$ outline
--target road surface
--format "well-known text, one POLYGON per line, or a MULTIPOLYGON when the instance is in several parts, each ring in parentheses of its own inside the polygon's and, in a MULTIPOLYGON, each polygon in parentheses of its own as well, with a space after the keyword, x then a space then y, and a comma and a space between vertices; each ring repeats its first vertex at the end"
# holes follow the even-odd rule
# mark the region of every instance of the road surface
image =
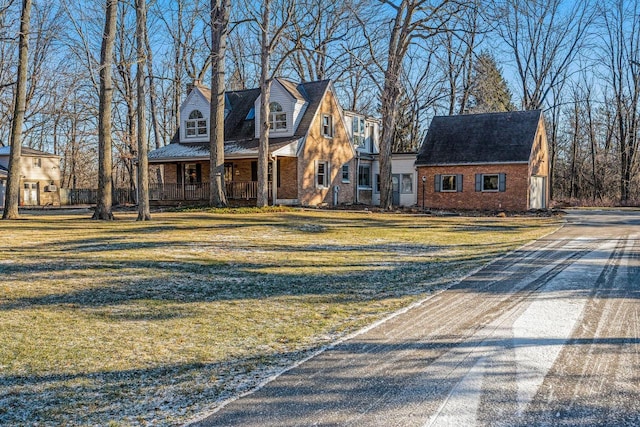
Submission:
POLYGON ((316 356, 278 377, 257 391, 229 404, 194 425, 203 426, 423 426, 640 425, 640 212, 584 211, 569 213, 564 228, 497 261, 458 284, 374 328, 316 356))

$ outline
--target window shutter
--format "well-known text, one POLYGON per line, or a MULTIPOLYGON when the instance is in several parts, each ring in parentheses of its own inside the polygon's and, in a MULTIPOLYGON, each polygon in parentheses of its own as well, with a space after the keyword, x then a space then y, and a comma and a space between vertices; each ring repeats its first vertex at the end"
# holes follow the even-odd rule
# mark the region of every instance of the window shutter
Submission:
POLYGON ((475 177, 475 191, 478 192, 482 191, 482 174, 476 174, 475 177))
POLYGON ((434 191, 436 192, 440 192, 441 190, 441 175, 438 174, 434 176, 434 191))
POLYGON ((499 191, 501 192, 505 192, 506 190, 506 174, 504 173, 500 173, 499 176, 499 191))
POLYGON ((327 161, 326 164, 325 184, 326 187, 329 187, 331 184, 330 164, 330 163, 331 162, 327 161))
POLYGON ((457 176, 456 174, 456 191, 458 192, 462 192, 463 190, 463 176, 462 174, 458 174, 457 176))
POLYGON ((183 181, 184 169, 182 165, 178 163, 176 163, 177 183, 178 185, 182 185, 183 181))
POLYGON ((199 163, 197 163, 196 166, 196 181, 197 183, 201 183, 202 181, 202 165, 199 163))

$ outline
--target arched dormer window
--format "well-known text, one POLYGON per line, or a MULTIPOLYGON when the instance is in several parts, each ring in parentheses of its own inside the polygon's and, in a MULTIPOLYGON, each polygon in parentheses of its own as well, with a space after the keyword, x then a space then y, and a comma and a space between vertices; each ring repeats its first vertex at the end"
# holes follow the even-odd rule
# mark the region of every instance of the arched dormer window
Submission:
POLYGON ((194 138, 206 136, 208 135, 207 122, 203 115, 201 111, 197 110, 193 110, 186 121, 186 138, 194 138))
POLYGON ((271 102, 269 106, 270 110, 270 129, 276 132, 283 131, 287 131, 287 114, 283 110, 282 106, 277 102, 271 102))

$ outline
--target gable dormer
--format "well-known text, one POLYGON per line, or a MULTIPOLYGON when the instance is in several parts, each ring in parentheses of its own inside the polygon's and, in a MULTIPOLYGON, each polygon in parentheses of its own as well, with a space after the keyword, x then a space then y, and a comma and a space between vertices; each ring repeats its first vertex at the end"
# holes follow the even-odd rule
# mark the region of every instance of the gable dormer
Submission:
MULTIPOLYGON (((286 137, 290 137, 294 135, 297 129, 301 119, 308 105, 308 102, 304 95, 299 91, 296 84, 283 79, 276 78, 272 82, 269 103, 270 109, 269 118, 271 126, 270 133, 270 138, 286 137)), ((262 95, 259 95, 254 104, 255 130, 255 138, 259 138, 260 132, 260 108, 262 95)))
POLYGON ((210 93, 207 93, 207 89, 194 85, 187 96, 180 109, 180 142, 184 143, 209 142, 210 97, 210 93))

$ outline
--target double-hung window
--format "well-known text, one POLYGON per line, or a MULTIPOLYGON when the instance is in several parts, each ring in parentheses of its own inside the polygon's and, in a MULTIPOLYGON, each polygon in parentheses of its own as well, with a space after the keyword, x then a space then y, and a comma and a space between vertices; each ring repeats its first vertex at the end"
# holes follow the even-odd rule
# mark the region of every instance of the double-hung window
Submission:
POLYGON ((369 165, 360 165, 358 171, 358 185, 359 187, 363 187, 370 188, 371 186, 371 166, 369 165))
POLYGON ((476 180, 475 186, 477 192, 502 192, 506 191, 506 173, 492 173, 490 174, 476 174, 475 180, 476 180))
POLYGON ((323 136, 329 138, 333 137, 333 123, 332 116, 325 113, 322 117, 322 127, 321 131, 323 136))
POLYGON ((435 185, 435 192, 463 192, 463 175, 459 174, 437 174, 434 179, 435 185))
POLYGON ((342 182, 345 183, 349 183, 350 181, 350 168, 348 163, 346 163, 342 165, 342 182))
POLYGON ((316 164, 316 183, 317 187, 322 188, 327 188, 329 185, 329 163, 326 161, 318 161, 316 164))
POLYGON ((455 175, 442 175, 441 178, 441 191, 444 192, 455 192, 457 189, 457 176, 455 175))
POLYGON ((352 125, 353 139, 353 143, 357 148, 361 148, 365 146, 365 121, 364 117, 354 116, 353 119, 352 125))
POLYGON ((201 111, 197 110, 193 110, 186 121, 186 131, 185 136, 188 138, 206 137, 208 135, 207 122, 203 115, 201 111))
POLYGON ((287 130, 287 115, 284 111, 281 105, 277 102, 271 102, 269 106, 270 112, 270 129, 275 132, 282 132, 287 130))

